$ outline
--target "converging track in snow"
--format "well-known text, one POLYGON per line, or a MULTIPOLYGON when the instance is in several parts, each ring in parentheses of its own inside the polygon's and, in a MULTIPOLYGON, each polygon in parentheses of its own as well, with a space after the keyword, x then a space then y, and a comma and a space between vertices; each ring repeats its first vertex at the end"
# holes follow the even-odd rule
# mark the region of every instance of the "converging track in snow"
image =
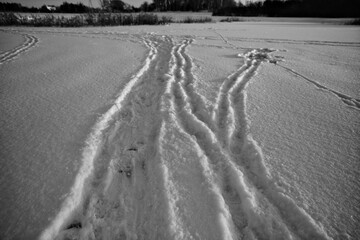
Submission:
MULTIPOLYGON (((244 60, 241 67, 225 78, 218 92, 215 106, 211 109, 206 105, 204 97, 193 87, 197 79, 193 72, 193 61, 187 50, 195 40, 191 38, 175 39, 169 37, 146 34, 142 40, 148 51, 148 55, 139 71, 130 79, 108 111, 99 118, 88 138, 82 154, 82 165, 71 191, 57 216, 42 234, 41 239, 172 239, 330 239, 320 224, 286 195, 274 180, 265 165, 261 149, 249 133, 247 116, 245 110, 247 97, 246 88, 248 84, 258 72, 261 65, 267 63, 276 63, 280 60, 270 54, 276 50, 265 48, 253 49, 240 56, 244 60)), ((36 40, 29 37, 29 43, 25 46, 32 46, 36 40)), ((8 53, 1 58, 6 60, 12 53, 8 53)))
POLYGON ((35 36, 28 34, 23 34, 23 36, 25 39, 25 41, 19 46, 15 48, 8 51, 4 52, 0 54, 0 65, 11 61, 15 59, 21 54, 27 51, 36 45, 39 41, 39 39, 35 36))

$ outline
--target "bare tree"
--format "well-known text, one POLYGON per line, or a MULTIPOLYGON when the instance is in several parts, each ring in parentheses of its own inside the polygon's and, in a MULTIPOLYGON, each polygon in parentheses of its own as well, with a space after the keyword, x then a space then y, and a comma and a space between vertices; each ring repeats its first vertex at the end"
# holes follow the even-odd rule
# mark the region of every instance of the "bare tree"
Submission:
POLYGON ((110 0, 98 0, 100 6, 102 10, 108 10, 110 6, 110 0))
POLYGON ((157 10, 163 11, 167 11, 171 10, 173 11, 186 10, 190 11, 209 10, 214 10, 222 8, 233 7, 237 6, 235 0, 153 0, 157 10))

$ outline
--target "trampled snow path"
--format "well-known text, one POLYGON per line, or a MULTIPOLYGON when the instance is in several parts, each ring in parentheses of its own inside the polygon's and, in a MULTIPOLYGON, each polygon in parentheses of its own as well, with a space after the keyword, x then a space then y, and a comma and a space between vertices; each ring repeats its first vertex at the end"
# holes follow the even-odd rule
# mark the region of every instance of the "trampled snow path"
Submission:
POLYGON ((1 65, 8 62, 13 60, 19 56, 21 54, 27 51, 36 45, 39 41, 39 39, 35 36, 28 34, 23 34, 25 40, 23 44, 15 48, 0 54, 0 65, 1 65))
POLYGON ((301 239, 329 239, 324 229, 290 198, 282 192, 264 164, 261 150, 248 132, 248 122, 245 110, 246 104, 246 87, 263 63, 276 63, 279 59, 271 57, 272 49, 254 49, 241 56, 245 64, 225 78, 219 92, 214 110, 208 109, 203 96, 195 89, 194 84, 197 80, 192 70, 194 61, 186 51, 195 40, 187 37, 178 42, 167 36, 145 35, 143 41, 149 52, 142 68, 131 78, 109 110, 97 122, 88 138, 86 147, 83 152, 83 163, 70 194, 54 221, 42 234, 41 239, 65 239, 71 237, 86 239, 301 239))

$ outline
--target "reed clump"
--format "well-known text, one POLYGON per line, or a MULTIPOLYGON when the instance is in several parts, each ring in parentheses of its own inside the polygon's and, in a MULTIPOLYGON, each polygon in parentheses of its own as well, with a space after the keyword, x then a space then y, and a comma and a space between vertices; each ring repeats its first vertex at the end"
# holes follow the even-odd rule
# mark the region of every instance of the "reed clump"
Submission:
POLYGON ((134 25, 159 25, 168 24, 173 22, 172 18, 167 16, 159 17, 155 14, 149 13, 132 14, 110 13, 96 13, 80 14, 68 17, 62 16, 54 16, 53 14, 35 15, 22 16, 14 13, 0 13, 0 26, 7 26, 16 25, 23 26, 46 27, 73 27, 96 26, 111 26, 134 25))
POLYGON ((203 17, 197 18, 189 17, 190 16, 186 17, 182 20, 178 21, 178 23, 206 23, 213 22, 212 18, 210 17, 203 17))

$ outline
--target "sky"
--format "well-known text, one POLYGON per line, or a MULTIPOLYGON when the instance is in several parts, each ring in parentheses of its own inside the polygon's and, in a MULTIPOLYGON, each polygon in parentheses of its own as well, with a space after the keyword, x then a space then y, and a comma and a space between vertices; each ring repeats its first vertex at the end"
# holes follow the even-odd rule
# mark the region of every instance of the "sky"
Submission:
MULTIPOLYGON (((0 0, 0 2, 7 2, 20 3, 24 6, 33 7, 31 6, 39 7, 45 4, 58 6, 62 4, 65 1, 69 2, 70 3, 76 3, 81 2, 85 5, 89 5, 89 0, 4 0, 0 0)), ((152 2, 152 0, 122 0, 125 2, 136 7, 138 7, 145 1, 152 2)), ((99 6, 98 1, 100 0, 91 0, 92 3, 94 7, 95 7, 99 6)), ((245 0, 240 1, 245 2, 245 0)))

